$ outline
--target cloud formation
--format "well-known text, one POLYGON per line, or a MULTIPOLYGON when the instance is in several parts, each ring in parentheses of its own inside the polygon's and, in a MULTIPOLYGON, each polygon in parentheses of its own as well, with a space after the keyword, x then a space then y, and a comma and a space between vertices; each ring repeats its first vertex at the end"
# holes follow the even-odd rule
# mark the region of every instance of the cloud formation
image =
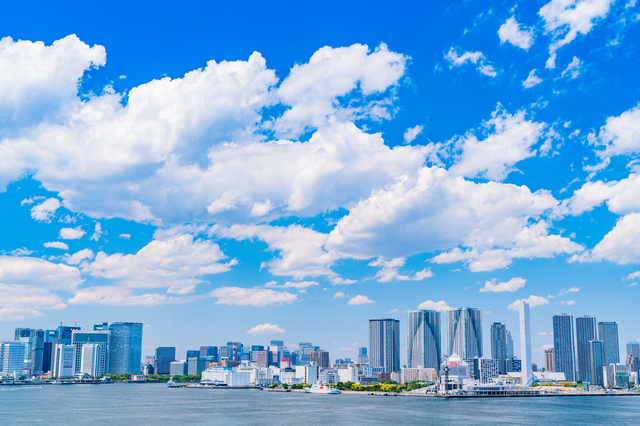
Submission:
POLYGON ((246 334, 274 334, 283 333, 287 330, 282 329, 276 325, 272 325, 268 323, 258 325, 251 328, 246 334))
POLYGON ((503 24, 499 27, 498 33, 501 43, 509 42, 514 46, 527 50, 533 45, 533 32, 530 28, 522 27, 516 20, 514 16, 512 16, 503 24))

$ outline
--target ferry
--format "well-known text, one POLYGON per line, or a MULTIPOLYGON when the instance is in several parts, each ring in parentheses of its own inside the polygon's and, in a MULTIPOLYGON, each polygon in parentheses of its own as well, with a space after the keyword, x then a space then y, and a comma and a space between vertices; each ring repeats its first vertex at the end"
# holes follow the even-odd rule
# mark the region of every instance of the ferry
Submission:
POLYGON ((321 383, 316 383, 310 387, 308 387, 304 389, 306 393, 321 394, 340 394, 341 392, 340 390, 333 388, 321 383))

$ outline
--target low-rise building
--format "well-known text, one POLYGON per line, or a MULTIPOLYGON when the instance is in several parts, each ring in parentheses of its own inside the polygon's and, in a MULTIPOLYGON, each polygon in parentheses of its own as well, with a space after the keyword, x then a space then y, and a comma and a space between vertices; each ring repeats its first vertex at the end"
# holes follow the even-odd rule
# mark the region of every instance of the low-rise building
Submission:
POLYGON ((250 386, 250 373, 245 371, 235 371, 231 368, 227 367, 216 367, 203 371, 201 376, 202 378, 202 382, 216 384, 231 387, 245 387, 250 386))
POLYGON ((410 382, 435 382, 437 377, 436 369, 432 368, 402 368, 401 371, 401 376, 400 383, 403 384, 410 382))
POLYGON ((188 365, 186 362, 182 361, 175 361, 170 363, 170 374, 171 376, 175 376, 186 375, 188 371, 188 365))

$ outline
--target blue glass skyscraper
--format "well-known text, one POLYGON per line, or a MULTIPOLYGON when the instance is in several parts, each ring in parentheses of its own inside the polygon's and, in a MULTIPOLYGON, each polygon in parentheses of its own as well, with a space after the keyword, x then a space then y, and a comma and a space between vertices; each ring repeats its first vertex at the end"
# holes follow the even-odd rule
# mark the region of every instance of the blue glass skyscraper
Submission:
POLYGON ((139 374, 141 367, 141 353, 143 324, 130 322, 119 322, 109 325, 109 329, 111 336, 111 340, 109 350, 109 373, 116 374, 139 374))

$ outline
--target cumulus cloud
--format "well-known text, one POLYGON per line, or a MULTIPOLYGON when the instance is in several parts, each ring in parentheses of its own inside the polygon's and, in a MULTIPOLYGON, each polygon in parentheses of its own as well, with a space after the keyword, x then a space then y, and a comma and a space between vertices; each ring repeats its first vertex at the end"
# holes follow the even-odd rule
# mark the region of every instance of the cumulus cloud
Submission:
POLYGON ((501 43, 509 42, 513 45, 522 49, 527 50, 533 45, 533 31, 529 28, 523 27, 516 21, 515 17, 512 16, 503 24, 499 27, 498 33, 501 43))
POLYGON ((637 154, 640 150, 640 103, 616 117, 607 117, 605 125, 601 127, 598 135, 592 134, 589 135, 589 140, 596 148, 596 154, 605 159, 613 156, 637 154))
POLYGON ((416 139, 417 136, 422 133, 423 129, 423 125, 417 125, 417 126, 409 128, 405 131, 404 136, 404 140, 407 144, 411 142, 416 139))
POLYGON ((554 40, 550 46, 550 51, 554 52, 561 47, 571 42, 580 34, 585 35, 590 31, 597 20, 606 16, 614 0, 552 0, 540 9, 538 13, 544 21, 545 32, 551 34, 554 40))
POLYGON ((527 78, 523 81, 522 82, 522 86, 527 89, 535 86, 541 83, 542 79, 535 75, 536 71, 536 69, 532 69, 527 78))
POLYGON ((334 294, 333 299, 335 299, 344 298, 348 296, 344 293, 339 291, 334 294))
POLYGON ((182 303, 195 300, 193 297, 176 297, 158 293, 152 293, 136 294, 133 289, 119 286, 95 286, 81 289, 75 292, 75 296, 67 301, 72 305, 89 305, 98 304, 110 306, 156 306, 165 304, 182 303))
POLYGON ((595 262, 605 260, 622 265, 640 262, 640 213, 631 213, 619 219, 613 229, 603 237, 592 250, 588 250, 581 254, 572 256, 570 262, 595 262))
POLYGON ((636 272, 629 274, 626 278, 625 276, 624 280, 631 280, 636 278, 640 278, 640 271, 636 271, 636 272))
POLYGON ((83 260, 87 259, 91 259, 95 256, 94 255, 93 251, 89 249, 84 249, 75 253, 69 257, 65 259, 65 263, 72 265, 76 265, 80 264, 83 260))
POLYGON ((529 298, 517 300, 512 303, 508 305, 508 309, 513 310, 519 310, 520 304, 524 302, 529 304, 531 308, 546 305, 550 303, 546 298, 538 296, 532 295, 529 298))
POLYGON ((61 207, 61 204, 59 200, 55 198, 50 198, 35 206, 31 210, 31 216, 34 220, 49 223, 54 215, 57 209, 61 207))
POLYGON ((313 286, 319 286, 319 283, 314 281, 303 281, 293 282, 289 281, 281 285, 277 285, 276 281, 271 281, 265 285, 265 287, 278 288, 292 288, 297 290, 302 293, 306 292, 306 289, 313 286))
POLYGON ((98 241, 99 239, 104 233, 102 230, 101 225, 99 222, 96 222, 94 229, 94 233, 93 234, 90 238, 90 240, 94 241, 98 241))
POLYGON ((450 68, 463 66, 468 63, 471 63, 477 66, 477 70, 483 74, 492 77, 496 77, 497 73, 492 65, 486 61, 485 56, 480 51, 472 52, 468 51, 460 53, 457 48, 451 47, 449 51, 443 56, 450 63, 450 68))
POLYGON ((348 300, 348 305, 355 305, 372 304, 376 302, 363 295, 358 295, 348 300))
POLYGON ((297 300, 297 295, 258 287, 251 288, 229 287, 222 287, 210 292, 211 296, 219 299, 214 303, 219 304, 262 307, 270 305, 280 305, 284 303, 291 304, 297 300))
POLYGON ((444 301, 434 302, 435 301, 428 300, 424 302, 423 302, 418 305, 418 309, 421 310, 425 310, 446 311, 454 309, 450 307, 445 303, 447 302, 444 301))
POLYGON ((62 242, 56 241, 52 242, 47 242, 42 245, 47 248, 55 248, 59 249, 68 250, 69 248, 67 244, 62 242))
POLYGON ((486 282, 484 287, 479 290, 479 292, 514 292, 521 288, 525 287, 526 280, 520 277, 516 277, 506 282, 497 282, 497 278, 486 282))
POLYGON ((72 239, 70 240, 78 239, 82 238, 86 233, 86 231, 82 230, 80 226, 76 228, 62 228, 60 231, 59 237, 62 239, 72 239))
POLYGON ((131 234, 120 234, 119 237, 123 239, 127 239, 127 240, 131 238, 131 234))
POLYGON ((272 325, 268 323, 258 325, 251 328, 246 334, 272 334, 283 333, 287 330, 282 329, 276 325, 272 325))

